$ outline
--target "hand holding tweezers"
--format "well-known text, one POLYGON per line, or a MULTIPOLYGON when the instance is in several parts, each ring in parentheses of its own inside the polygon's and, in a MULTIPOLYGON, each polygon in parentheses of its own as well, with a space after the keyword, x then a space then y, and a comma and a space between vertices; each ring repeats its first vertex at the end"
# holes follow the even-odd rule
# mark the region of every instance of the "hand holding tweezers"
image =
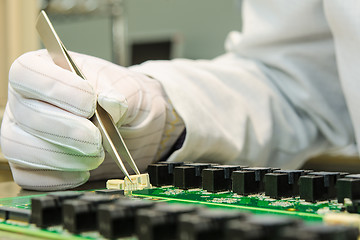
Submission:
MULTIPOLYGON (((125 167, 123 161, 124 160, 129 164, 136 174, 140 174, 138 169, 127 148, 123 139, 109 114, 97 103, 94 116, 90 119, 99 129, 101 133, 103 141, 103 146, 117 164, 126 177, 131 181, 130 176, 125 167)), ((75 73, 86 81, 86 79, 71 57, 55 31, 45 12, 41 11, 36 24, 36 27, 41 38, 50 55, 55 63, 56 64, 61 67, 75 73)))

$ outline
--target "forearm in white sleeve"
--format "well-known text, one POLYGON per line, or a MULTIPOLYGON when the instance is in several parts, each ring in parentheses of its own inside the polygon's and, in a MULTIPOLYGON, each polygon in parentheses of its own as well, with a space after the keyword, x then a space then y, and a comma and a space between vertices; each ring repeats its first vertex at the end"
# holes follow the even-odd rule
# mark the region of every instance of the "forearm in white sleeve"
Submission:
POLYGON ((360 23, 359 19, 360 13, 360 6, 359 1, 353 0, 344 1, 338 0, 324 0, 324 7, 327 19, 331 29, 332 35, 334 36, 337 64, 339 71, 342 89, 343 89, 353 124, 359 153, 360 133, 360 97, 359 93, 360 85, 360 70, 359 66, 360 60, 360 23))
POLYGON ((321 1, 275 0, 271 1, 257 0, 244 1, 244 30, 242 34, 232 35, 227 43, 229 53, 214 60, 200 60, 196 61, 180 59, 171 61, 152 61, 132 68, 154 77, 160 81, 177 111, 184 121, 187 133, 183 148, 171 155, 168 161, 206 161, 226 163, 271 166, 286 168, 298 168, 308 157, 346 147, 354 144, 353 130, 348 112, 337 74, 332 37, 323 12, 321 1))

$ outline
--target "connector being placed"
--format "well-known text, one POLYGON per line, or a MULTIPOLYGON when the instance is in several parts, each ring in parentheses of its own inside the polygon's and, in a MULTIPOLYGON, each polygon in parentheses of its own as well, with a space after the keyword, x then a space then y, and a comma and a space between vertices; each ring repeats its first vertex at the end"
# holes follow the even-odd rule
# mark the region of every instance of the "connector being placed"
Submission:
POLYGON ((149 176, 146 172, 146 174, 134 175, 130 175, 131 182, 126 176, 124 180, 118 179, 112 179, 108 180, 106 185, 107 189, 119 189, 127 191, 141 190, 146 188, 150 188, 152 187, 150 183, 149 176))

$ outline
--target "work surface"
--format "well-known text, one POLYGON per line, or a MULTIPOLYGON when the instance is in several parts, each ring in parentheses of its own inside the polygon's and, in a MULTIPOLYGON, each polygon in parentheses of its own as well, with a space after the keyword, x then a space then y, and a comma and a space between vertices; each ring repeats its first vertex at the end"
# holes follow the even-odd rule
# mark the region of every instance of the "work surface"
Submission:
MULTIPOLYGON (((14 182, 13 181, 9 181, 7 182, 1 182, 0 185, 0 198, 16 197, 34 195, 43 194, 48 192, 35 191, 25 190, 23 189, 14 182)), ((73 189, 74 190, 83 190, 98 189, 105 188, 106 182, 104 179, 103 181, 99 181, 89 182, 77 188, 73 189)))

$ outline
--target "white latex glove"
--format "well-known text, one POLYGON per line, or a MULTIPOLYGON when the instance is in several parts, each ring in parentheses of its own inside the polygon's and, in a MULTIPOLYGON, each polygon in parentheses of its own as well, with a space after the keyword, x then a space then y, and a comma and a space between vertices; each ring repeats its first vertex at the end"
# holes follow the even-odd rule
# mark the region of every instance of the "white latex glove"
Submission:
MULTIPOLYGON (((1 145, 4 156, 9 160, 14 179, 22 188, 40 190, 57 190, 75 187, 84 183, 89 179, 89 171, 97 168, 103 161, 105 156, 100 133, 89 119, 94 113, 96 101, 110 114, 118 127, 122 126, 120 131, 130 151, 140 170, 144 171, 149 164, 164 155, 174 143, 184 128, 183 123, 170 104, 159 82, 149 77, 97 58, 75 53, 70 53, 87 78, 87 82, 74 74, 55 65, 45 49, 24 54, 13 63, 9 75, 9 92, 8 101, 1 129, 1 145)), ((92 174, 96 178, 108 178, 121 173, 115 162, 106 160, 104 164, 92 174)))

